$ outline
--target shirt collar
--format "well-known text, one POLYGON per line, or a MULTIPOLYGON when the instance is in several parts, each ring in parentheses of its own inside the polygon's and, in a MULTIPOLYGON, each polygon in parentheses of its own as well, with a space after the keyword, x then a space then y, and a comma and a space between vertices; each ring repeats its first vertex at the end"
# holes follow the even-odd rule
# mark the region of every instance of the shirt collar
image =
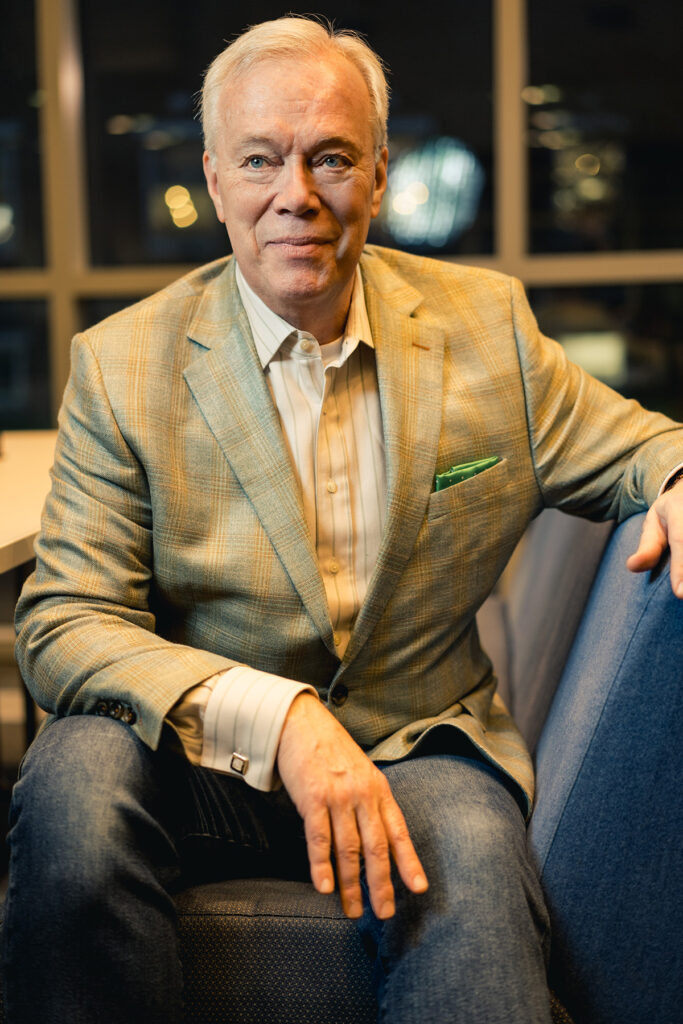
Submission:
MULTIPOLYGON (((287 339, 293 334, 298 336, 303 334, 269 308, 247 283, 236 262, 236 284, 248 318, 258 356, 264 370, 287 339)), ((360 269, 357 265, 349 311, 344 332, 345 348, 350 351, 361 341, 370 347, 374 348, 365 299, 360 269)))

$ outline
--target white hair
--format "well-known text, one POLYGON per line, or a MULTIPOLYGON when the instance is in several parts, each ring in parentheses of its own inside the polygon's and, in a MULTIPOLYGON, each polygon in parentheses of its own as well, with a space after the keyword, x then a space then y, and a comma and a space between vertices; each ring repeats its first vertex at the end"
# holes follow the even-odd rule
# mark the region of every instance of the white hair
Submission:
POLYGON ((376 158, 387 143, 387 129, 389 90, 382 61, 358 34, 349 30, 338 30, 325 19, 309 16, 289 15, 252 26, 230 43, 212 62, 205 73, 199 108, 205 148, 211 156, 215 155, 216 138, 220 127, 219 103, 224 86, 231 79, 235 79, 260 61, 268 59, 274 60, 314 58, 335 54, 345 57, 357 68, 366 83, 371 101, 371 126, 376 158))

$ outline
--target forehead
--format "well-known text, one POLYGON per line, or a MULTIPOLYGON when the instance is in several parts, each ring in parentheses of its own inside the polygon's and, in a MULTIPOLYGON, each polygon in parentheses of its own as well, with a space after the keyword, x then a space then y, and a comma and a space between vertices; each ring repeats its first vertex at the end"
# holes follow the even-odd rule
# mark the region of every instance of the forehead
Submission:
POLYGON ((220 99, 222 133, 233 138, 244 134, 263 135, 319 130, 320 135, 351 135, 364 143, 371 135, 371 103, 368 88, 359 70, 344 55, 331 55, 316 59, 282 59, 264 58, 231 78, 224 85, 220 99))

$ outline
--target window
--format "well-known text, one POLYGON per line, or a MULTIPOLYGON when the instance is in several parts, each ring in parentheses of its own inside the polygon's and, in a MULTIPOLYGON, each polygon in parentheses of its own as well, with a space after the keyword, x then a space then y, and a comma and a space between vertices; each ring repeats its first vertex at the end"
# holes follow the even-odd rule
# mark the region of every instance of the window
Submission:
POLYGON ((38 266, 43 263, 43 231, 38 129, 38 110, 42 102, 42 93, 38 90, 36 78, 34 4, 28 0, 7 0, 3 8, 3 30, 0 34, 0 66, 3 70, 3 87, 0 93, 0 267, 38 266))
MULTIPOLYGON (((80 0, 80 19, 85 85, 85 115, 88 161, 90 244, 93 264, 202 262, 221 256, 228 247, 224 227, 218 224, 204 184, 200 127, 194 116, 196 95, 201 87, 203 71, 230 38, 252 23, 281 15, 282 4, 259 2, 249 6, 248 19, 240 9, 208 0, 195 0, 190 13, 185 0, 119 0, 115 6, 99 0, 80 0)), ((456 0, 445 8, 434 8, 434 18, 415 17, 409 30, 390 4, 318 4, 316 9, 342 27, 361 31, 389 65, 392 89, 390 190, 373 237, 378 241, 432 253, 491 253, 493 245, 492 222, 493 173, 491 91, 491 9, 488 1, 475 5, 456 0), (458 88, 453 85, 453 68, 458 68, 458 88), (466 20, 468 32, 459 31, 466 20)))
POLYGON ((562 343, 569 357, 600 379, 629 397, 637 398, 646 407, 659 410, 683 422, 683 397, 680 387, 672 387, 670 382, 683 380, 683 290, 676 284, 617 285, 606 284, 601 286, 561 287, 532 289, 529 296, 542 331, 562 343))
POLYGON ((47 428, 51 426, 50 404, 50 368, 47 341, 46 302, 40 301, 5 301, 0 303, 0 429, 32 429, 47 428))
MULTIPOLYGON (((596 0, 560 5, 534 0, 488 0, 400 7, 385 0, 314 4, 339 25, 361 30, 389 65, 392 91, 390 189, 372 237, 379 242, 512 273, 528 285, 542 325, 625 391, 680 417, 683 279, 682 130, 676 102, 683 90, 679 45, 683 8, 676 0, 596 0)), ((199 131, 192 105, 204 69, 228 38, 250 23, 282 14, 282 4, 257 0, 246 9, 210 0, 118 0, 6 0, 0 48, 5 81, 0 107, 0 382, 5 422, 37 427, 54 420, 68 372, 70 337, 86 324, 169 283, 194 265, 227 252, 227 239, 204 192, 199 131)))
POLYGON ((679 45, 683 34, 683 7, 678 0, 659 0, 647 5, 635 0, 596 0, 579 4, 548 4, 546 0, 529 0, 529 84, 523 92, 528 111, 530 238, 533 252, 644 250, 683 246, 683 208, 680 192, 683 175, 683 126, 678 102, 683 90, 679 45))

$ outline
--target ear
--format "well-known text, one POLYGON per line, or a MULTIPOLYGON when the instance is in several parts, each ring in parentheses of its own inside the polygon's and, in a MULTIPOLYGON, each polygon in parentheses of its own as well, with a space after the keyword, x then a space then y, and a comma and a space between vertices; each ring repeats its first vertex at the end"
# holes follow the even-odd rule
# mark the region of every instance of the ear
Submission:
POLYGON ((387 187, 387 176, 388 150, 386 146, 382 148, 379 158, 375 167, 375 179, 371 210, 371 217, 376 218, 380 210, 382 199, 387 187))
POLYGON ((225 218, 220 191, 218 183, 218 175, 216 167, 216 158, 206 150, 203 155, 203 168, 206 180, 208 192, 213 202, 218 220, 222 223, 225 223, 225 218))

